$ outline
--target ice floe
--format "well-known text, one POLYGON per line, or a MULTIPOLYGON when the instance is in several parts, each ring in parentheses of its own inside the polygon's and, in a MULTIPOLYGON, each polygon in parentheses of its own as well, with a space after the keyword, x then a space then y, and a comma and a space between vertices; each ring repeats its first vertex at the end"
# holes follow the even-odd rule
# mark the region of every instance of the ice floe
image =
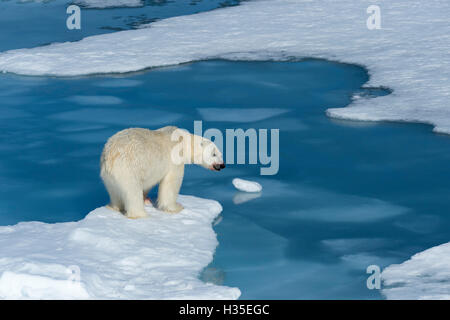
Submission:
POLYGON ((236 189, 246 192, 258 192, 262 191, 262 185, 257 182, 246 180, 238 178, 234 178, 232 181, 232 183, 236 189))
POLYGON ((199 274, 212 260, 215 249, 218 243, 211 224, 223 209, 218 202, 189 196, 180 196, 179 201, 185 206, 185 210, 175 215, 165 214, 151 207, 145 207, 150 217, 136 220, 128 219, 121 214, 103 207, 93 211, 80 221, 63 223, 49 224, 38 222, 23 222, 13 226, 0 227, 0 298, 13 299, 237 299, 240 294, 239 289, 205 283, 198 279, 199 274))
POLYGON ((77 42, 60 43, 36 48, 7 51, 0 54, 0 70, 19 74, 72 76, 95 73, 128 72, 140 70, 150 67, 172 65, 197 60, 221 57, 231 59, 264 60, 268 59, 288 60, 294 57, 315 57, 365 65, 372 76, 367 85, 373 87, 384 86, 393 89, 393 94, 372 99, 363 97, 354 100, 349 107, 327 110, 330 117, 360 120, 387 120, 432 123, 435 131, 450 133, 450 111, 448 107, 450 76, 450 49, 448 16, 450 12, 450 3, 444 0, 376 1, 381 10, 381 29, 369 30, 365 24, 369 16, 367 9, 371 3, 363 2, 326 0, 322 1, 263 0, 245 2, 240 5, 197 14, 166 19, 151 24, 149 28, 119 32, 89 37, 77 42))
POLYGON ((406 261, 401 264, 394 264, 389 266, 382 272, 383 286, 382 293, 389 299, 450 299, 450 243, 446 243, 429 249, 416 254, 406 261))

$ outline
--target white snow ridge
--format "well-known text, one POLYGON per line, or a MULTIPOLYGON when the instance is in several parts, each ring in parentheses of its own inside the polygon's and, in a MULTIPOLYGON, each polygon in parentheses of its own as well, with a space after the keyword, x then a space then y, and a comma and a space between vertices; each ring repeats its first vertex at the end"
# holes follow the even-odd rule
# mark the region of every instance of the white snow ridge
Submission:
POLYGON ((367 9, 374 1, 330 0, 315 1, 305 0, 261 0, 245 2, 240 5, 192 15, 171 18, 152 23, 150 28, 118 32, 89 37, 77 42, 69 42, 28 49, 11 50, 0 54, 0 71, 31 75, 49 75, 70 76, 101 73, 138 71, 146 68, 220 57, 235 59, 264 60, 268 59, 283 60, 292 57, 315 57, 365 65, 372 76, 367 86, 385 86, 394 90, 392 94, 372 99, 364 98, 356 99, 349 107, 327 110, 330 117, 370 121, 385 120, 432 123, 436 132, 450 133, 450 54, 449 25, 450 5, 449 0, 407 1, 379 0, 374 3, 380 7, 381 29, 368 30, 366 22, 369 17, 367 9))
POLYGON ((240 295, 239 289, 205 283, 198 279, 199 274, 212 260, 217 243, 216 237, 211 224, 223 209, 218 202, 189 196, 179 196, 179 200, 186 208, 180 214, 167 214, 147 206, 148 218, 133 220, 104 207, 92 211, 82 221, 51 224, 36 222, 23 222, 13 226, 0 227, 0 298, 7 299, 237 299, 240 295))

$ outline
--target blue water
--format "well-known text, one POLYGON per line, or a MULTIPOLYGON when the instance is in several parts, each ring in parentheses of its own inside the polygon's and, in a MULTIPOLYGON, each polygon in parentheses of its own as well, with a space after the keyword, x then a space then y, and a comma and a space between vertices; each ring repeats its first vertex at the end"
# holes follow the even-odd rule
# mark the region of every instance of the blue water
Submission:
POLYGON ((196 167, 188 167, 181 193, 220 200, 224 208, 222 219, 215 228, 220 243, 214 262, 207 271, 213 279, 242 289, 242 298, 380 298, 379 294, 365 287, 365 268, 371 264, 386 265, 403 261, 416 252, 447 241, 449 237, 449 172, 443 170, 450 157, 450 138, 432 134, 429 126, 391 123, 368 123, 331 120, 324 115, 325 108, 347 106, 352 94, 387 94, 382 90, 360 89, 368 77, 364 68, 318 60, 308 60, 297 62, 245 62, 209 61, 153 70, 142 74, 65 79, 15 76, 7 74, 0 77, 0 151, 0 220, 3 225, 29 220, 52 222, 78 220, 94 208, 105 204, 109 200, 98 176, 101 147, 106 139, 116 131, 131 126, 155 128, 170 124, 193 130, 193 121, 202 119, 197 109, 221 108, 225 114, 230 108, 285 108, 291 112, 255 122, 245 114, 232 122, 203 121, 203 128, 280 128, 280 169, 277 176, 259 177, 259 165, 229 165, 226 170, 216 173, 196 167), (236 191, 230 183, 235 176, 258 181, 265 187, 260 197, 241 204, 235 204, 237 197, 247 196, 236 191))
POLYGON ((0 224, 4 225, 33 220, 56 222, 79 220, 93 209, 107 203, 108 198, 99 177, 99 158, 102 147, 107 138, 119 130, 132 126, 156 128, 171 124, 193 130, 193 120, 202 120, 201 109, 220 108, 224 114, 233 108, 288 109, 287 113, 255 121, 250 113, 243 113, 233 121, 223 122, 219 113, 215 121, 203 121, 203 129, 214 128, 280 128, 280 169, 278 175, 261 177, 258 165, 229 165, 220 174, 192 166, 187 169, 181 193, 219 200, 225 210, 215 226, 219 243, 213 263, 203 272, 202 279, 241 288, 242 298, 299 299, 380 299, 380 292, 366 289, 366 267, 374 263, 382 267, 405 260, 417 252, 448 241, 450 234, 449 172, 445 169, 450 157, 450 137, 432 134, 429 126, 416 124, 372 123, 333 120, 325 116, 325 109, 348 106, 353 94, 375 96, 390 93, 382 89, 362 89, 368 78, 367 70, 357 66, 310 59, 290 62, 254 62, 206 61, 132 74, 74 78, 26 77, 8 74, 0 74, 0 224), (230 182, 235 176, 259 181, 264 189, 259 197, 253 198, 234 189, 230 182))

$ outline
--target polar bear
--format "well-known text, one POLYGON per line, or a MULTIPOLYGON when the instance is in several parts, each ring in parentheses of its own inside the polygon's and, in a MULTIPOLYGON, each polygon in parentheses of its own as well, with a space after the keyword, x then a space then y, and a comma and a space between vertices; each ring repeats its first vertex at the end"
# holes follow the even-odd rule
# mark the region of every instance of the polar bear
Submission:
POLYGON ((171 213, 179 213, 183 208, 176 200, 183 180, 185 164, 194 163, 215 171, 219 171, 225 167, 221 152, 213 142, 200 136, 191 134, 187 131, 173 126, 169 126, 154 130, 139 128, 132 128, 123 130, 110 137, 104 147, 101 157, 101 177, 110 197, 109 208, 123 213, 129 218, 139 218, 147 216, 143 205, 149 201, 146 197, 151 188, 159 183, 157 206, 160 210, 171 213))

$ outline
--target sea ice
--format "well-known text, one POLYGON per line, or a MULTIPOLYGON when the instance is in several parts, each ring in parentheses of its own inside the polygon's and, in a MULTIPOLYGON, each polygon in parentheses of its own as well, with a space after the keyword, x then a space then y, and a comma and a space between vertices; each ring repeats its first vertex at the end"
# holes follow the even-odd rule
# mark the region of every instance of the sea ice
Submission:
POLYGON ((174 215, 163 213, 149 206, 145 208, 150 217, 136 220, 128 219, 121 214, 103 207, 93 211, 80 221, 63 223, 50 224, 38 222, 22 222, 16 225, 0 227, 0 298, 9 299, 237 299, 240 294, 239 289, 205 283, 198 279, 200 272, 212 261, 214 252, 218 243, 211 224, 223 209, 217 201, 179 195, 179 201, 186 207, 181 213, 174 215))
POLYGON ((375 3, 380 7, 381 29, 369 30, 366 23, 370 15, 367 11, 370 3, 352 1, 263 0, 243 2, 239 5, 197 14, 164 19, 149 25, 150 27, 88 37, 80 41, 53 44, 32 49, 22 49, 7 51, 0 54, 0 70, 19 74, 71 76, 100 73, 120 73, 140 70, 151 67, 172 65, 205 59, 218 58, 249 60, 289 60, 293 58, 314 57, 367 66, 371 76, 367 86, 376 87, 384 86, 393 89, 393 94, 374 98, 364 97, 354 100, 348 107, 328 109, 327 114, 336 118, 371 121, 391 120, 428 123, 434 125, 435 132, 450 133, 450 109, 448 105, 450 93, 450 49, 448 16, 450 12, 450 2, 443 0, 422 1, 418 0, 402 1, 381 0, 375 3))
POLYGON ((382 293, 389 299, 450 299, 450 242, 426 250, 416 254, 406 261, 400 264, 393 264, 383 270, 382 275, 383 282, 382 293))
POLYGON ((234 178, 232 181, 232 182, 236 189, 246 192, 258 192, 262 191, 262 186, 257 182, 246 180, 238 178, 234 178))

